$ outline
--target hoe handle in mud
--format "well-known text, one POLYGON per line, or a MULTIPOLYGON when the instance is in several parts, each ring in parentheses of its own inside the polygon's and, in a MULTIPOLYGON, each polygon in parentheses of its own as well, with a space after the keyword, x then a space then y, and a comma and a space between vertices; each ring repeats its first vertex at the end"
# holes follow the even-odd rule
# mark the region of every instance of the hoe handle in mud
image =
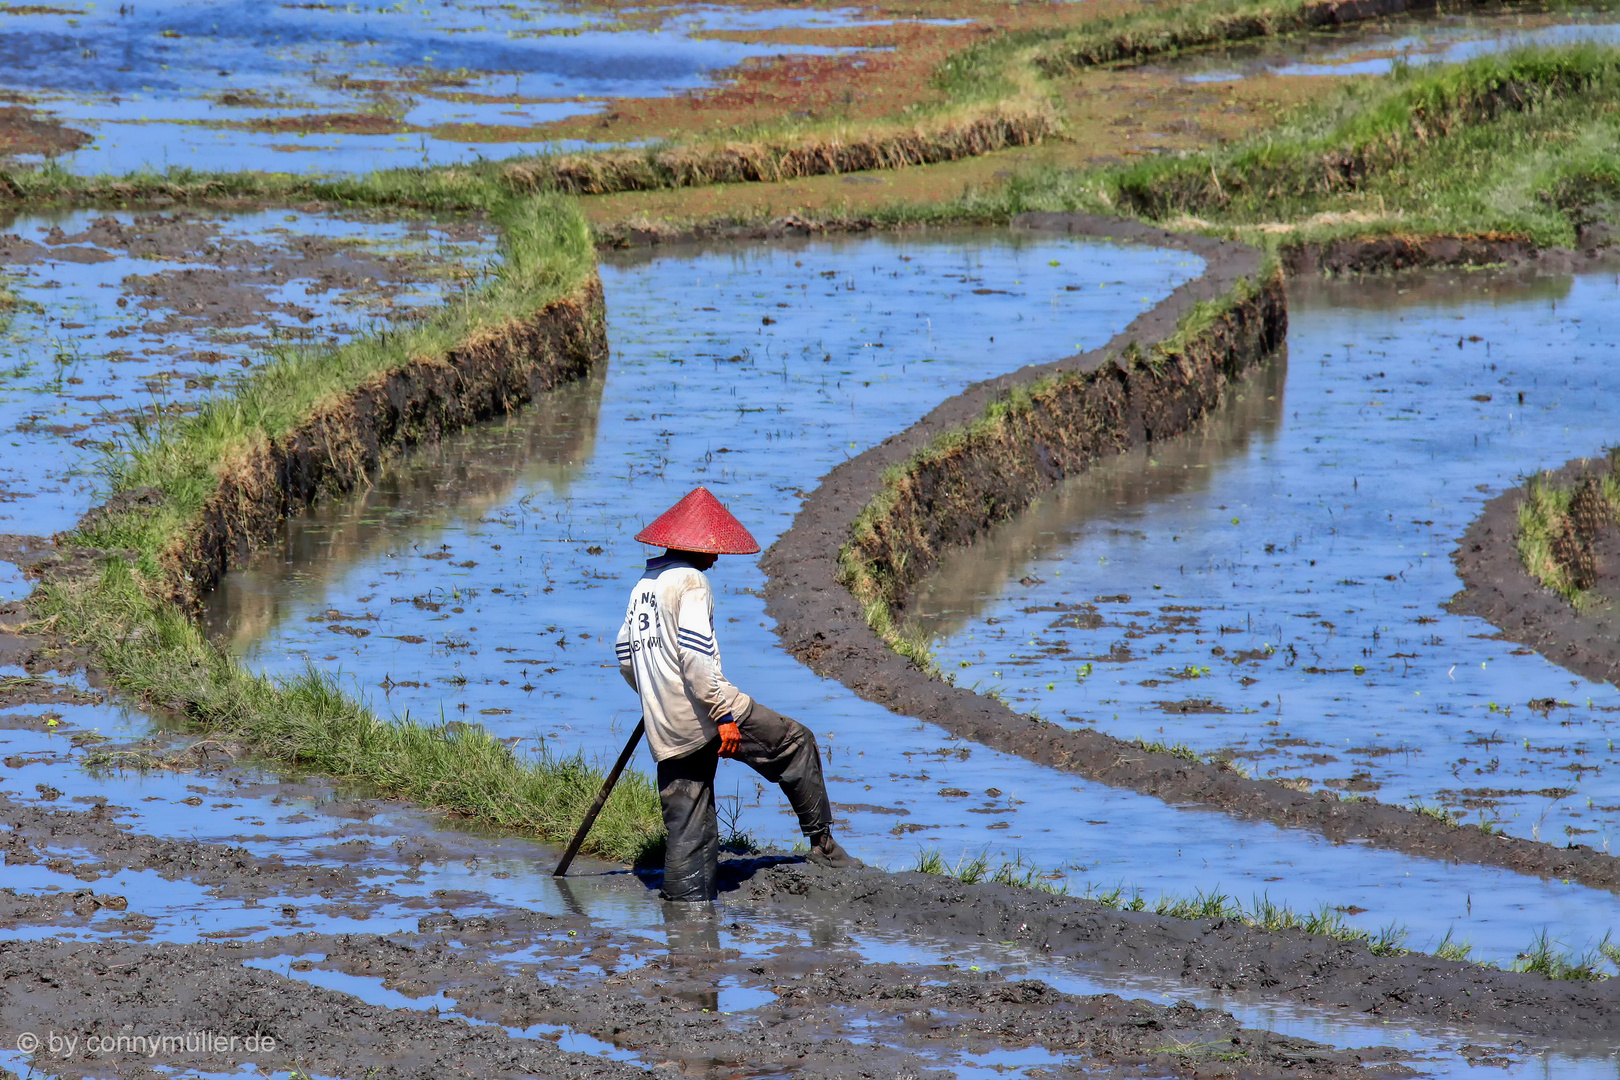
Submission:
POLYGON ((644 718, 639 721, 575 834, 554 871, 552 876, 564 876, 589 832, 636 748, 645 730, 644 718))

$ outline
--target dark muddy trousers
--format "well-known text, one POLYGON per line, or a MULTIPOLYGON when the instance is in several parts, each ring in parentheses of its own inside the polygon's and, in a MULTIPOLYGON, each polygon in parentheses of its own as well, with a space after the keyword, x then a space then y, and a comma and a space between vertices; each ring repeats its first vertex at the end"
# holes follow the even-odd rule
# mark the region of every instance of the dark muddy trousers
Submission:
MULTIPOLYGON (((657 778, 667 835, 662 898, 674 901, 705 901, 715 899, 719 840, 713 788, 721 743, 718 737, 692 753, 657 763, 657 778)), ((832 817, 815 736, 807 727, 756 702, 739 725, 741 744, 733 759, 747 764, 767 780, 779 785, 797 815, 804 835, 813 838, 831 829, 832 817)))

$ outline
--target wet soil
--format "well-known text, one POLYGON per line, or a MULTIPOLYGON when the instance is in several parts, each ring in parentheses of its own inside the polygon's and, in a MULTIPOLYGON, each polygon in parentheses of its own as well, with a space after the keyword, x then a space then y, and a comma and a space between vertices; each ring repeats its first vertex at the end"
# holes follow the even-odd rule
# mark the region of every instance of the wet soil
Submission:
MULTIPOLYGON (((1482 618, 1499 629, 1501 638, 1532 649, 1552 662, 1592 680, 1620 685, 1620 620, 1614 603, 1620 596, 1620 555, 1609 529, 1586 537, 1594 553, 1593 604, 1580 611, 1562 596, 1538 582, 1527 572, 1517 549, 1518 512, 1525 490, 1515 486, 1490 499, 1470 526, 1451 556, 1465 587, 1450 601, 1450 611, 1482 618)), ((1606 476, 1609 462, 1602 458, 1579 458, 1552 471, 1549 481, 1557 486, 1572 486, 1588 475, 1606 476)), ((1564 703, 1552 701, 1554 709, 1564 703)))
POLYGON ((1521 271, 1423 273, 1354 282, 1295 281, 1290 287, 1290 360, 1239 386, 1202 429, 1101 463, 1020 518, 955 553, 914 593, 906 614, 933 635, 935 660, 963 685, 995 685, 1013 709, 1172 746, 1179 744, 1305 791, 1322 788, 1396 804, 1413 802, 1525 838, 1614 847, 1617 799, 1610 726, 1620 698, 1611 687, 1585 685, 1525 650, 1506 646, 1481 623, 1442 610, 1459 583, 1445 553, 1482 503, 1532 464, 1588 445, 1610 429, 1607 319, 1620 293, 1611 274, 1552 275, 1521 271))
MULTIPOLYGON (((849 540, 854 515, 878 493, 886 469, 903 462, 939 432, 977 418, 993 395, 1016 379, 1027 380, 1066 364, 1083 371, 1099 366, 1133 340, 1156 340, 1169 334, 1179 309, 1258 265, 1246 249, 1166 236, 1159 243, 1191 245, 1210 264, 1206 274, 1118 336, 1107 349, 983 384, 947 402, 918 424, 833 471, 809 497, 791 529, 766 554, 768 608, 788 649, 816 671, 838 679, 862 696, 895 711, 936 723, 956 734, 1036 761, 1177 802, 1203 802, 1237 814, 1310 829, 1337 840, 1355 839, 1413 854, 1487 864, 1612 889, 1620 885, 1620 860, 1572 841, 1566 848, 1454 826, 1412 810, 1368 801, 1343 801, 1327 790, 1311 796, 1276 782, 1247 779, 1227 762, 1194 761, 1092 730, 1070 730, 1015 711, 997 701, 931 677, 889 649, 871 632, 838 576, 838 550, 849 540)), ((967 461, 949 484, 966 477, 996 489, 985 503, 994 519, 1011 515, 1002 505, 1020 506, 1055 483, 1064 474, 1041 458, 1040 468, 967 461)), ((1087 218, 1037 215, 1028 220, 1031 226, 1109 234, 1118 225, 1087 218)), ((965 513, 941 533, 946 543, 966 543, 991 523, 965 513)), ((924 545, 900 561, 913 583, 929 568, 933 553, 924 545)), ((1115 436, 1125 446, 1145 438, 1139 425, 1115 436)), ((1159 424, 1161 435, 1179 430, 1159 424)), ((1054 444, 1068 434, 1053 431, 1054 444)))
MULTIPOLYGON (((0 797, 7 867, 48 870, 48 890, 31 896, 0 889, 0 919, 11 939, 0 944, 0 1022, 11 1033, 58 1034, 29 1064, 57 1073, 112 1066, 120 1077, 163 1075, 163 1067, 220 1068, 251 1060, 262 1069, 319 1061, 321 1075, 409 1076, 460 1068, 486 1075, 627 1076, 670 1069, 672 1075, 746 1075, 946 1077, 976 1056, 1035 1051, 1050 1076, 1091 1075, 1098 1067, 1205 1076, 1410 1076, 1390 1048, 1349 1051, 1241 1026, 1228 1015, 1181 1004, 1064 993, 1038 980, 942 964, 873 963, 859 956, 850 936, 882 916, 904 920, 926 907, 951 906, 955 925, 933 924, 931 936, 973 942, 1006 914, 970 924, 970 912, 990 911, 1006 900, 992 891, 919 876, 898 879, 873 871, 841 875, 771 858, 727 866, 735 885, 720 908, 665 908, 661 934, 615 932, 574 903, 559 914, 510 906, 477 892, 394 893, 415 876, 385 865, 477 857, 476 841, 381 845, 362 830, 294 865, 235 846, 155 838, 130 830, 117 806, 65 807, 48 791, 40 804, 0 797), (176 942, 162 913, 164 889, 110 891, 107 880, 132 869, 261 911, 261 925, 176 942), (91 1038, 203 1032, 226 1037, 271 1036, 275 1048, 259 1052, 171 1047, 150 1052, 101 1050, 91 1038), (418 911, 394 932, 331 934, 305 929, 329 910, 418 911)), ((1039 919, 1013 931, 1021 946, 1070 952, 1077 902, 1065 901, 1065 938, 1039 919)), ((625 874, 566 883, 565 892, 646 894, 647 886, 625 874)), ((1119 943, 1137 936, 1126 920, 1104 932, 1119 943)), ((1571 990, 1554 1011, 1582 1012, 1582 996, 1571 990)))
MULTIPOLYGON (((966 1034, 969 1048, 995 1031, 995 1046, 1056 1048, 1060 1052, 1081 1044, 1111 1066, 1142 1062, 1150 1071, 1171 1068, 1195 1070, 1201 1075, 1221 1070, 1314 1069, 1346 1068, 1350 1058, 1293 1042, 1233 1031, 1234 1024, 1203 1014, 1189 1014, 1186 1010, 1144 1013, 1138 1005, 1069 997, 1025 984, 1007 992, 992 978, 943 971, 938 981, 943 989, 917 983, 914 965, 904 971, 879 967, 864 959, 851 958, 843 968, 826 960, 830 942, 814 940, 797 962, 820 964, 821 977, 807 982, 801 994, 768 965, 754 962, 742 973, 728 968, 716 980, 713 967, 695 981, 671 974, 686 963, 684 957, 670 958, 668 970, 661 974, 649 963, 650 974, 627 973, 613 985, 629 987, 635 994, 596 990, 596 983, 588 976, 567 993, 545 987, 535 991, 503 971, 499 984, 482 974, 483 959, 477 954, 445 958, 427 945, 407 939, 402 950, 395 934, 385 939, 362 936, 339 940, 327 934, 276 942, 272 953, 269 939, 243 945, 259 960, 284 961, 287 980, 297 971, 303 983, 338 977, 384 980, 371 992, 416 993, 435 1009, 451 1009, 508 1026, 579 1022, 582 998, 601 1002, 601 1017, 586 1010, 590 1034, 603 1039, 623 1039, 623 1044, 643 1051, 647 1061, 655 1052, 694 1066, 711 1066, 718 1057, 731 1069, 742 1059, 752 1063, 767 1059, 764 1048, 786 1045, 797 1070, 809 1075, 851 1075, 850 1070, 864 1063, 868 1068, 879 1053, 886 1055, 880 1063, 886 1075, 914 1071, 922 1075, 940 1059, 938 1050, 950 1046, 954 1065, 966 1061, 955 1048, 963 1044, 957 1037, 966 1034), (785 1009, 787 1031, 768 1040, 751 1030, 717 1030, 714 1025, 714 1007, 723 1012, 765 1010, 768 1005, 755 1005, 753 1010, 729 1010, 721 1006, 725 991, 737 987, 763 994, 787 1001, 801 1000, 809 1006, 802 1011, 785 1009), (1225 1045, 1254 1050, 1249 1060, 1187 1063, 1160 1056, 1167 1046, 1189 1051, 1218 1041, 1225 1045), (860 1041, 855 1049, 837 1045, 807 1045, 794 1041, 798 1025, 814 1023, 818 1040, 830 1026, 840 1033, 834 1038, 869 1039, 887 1049, 879 1051, 860 1041), (918 998, 883 996, 896 985, 918 990, 918 998), (693 993, 675 1020, 667 1012, 681 1005, 680 991, 693 993), (644 1012, 639 1002, 657 993, 657 1007, 644 1012), (931 1011, 924 1017, 916 1017, 918 999, 931 1011), (728 976, 737 980, 733 987, 718 985, 728 976), (1165 1031, 1172 1033, 1165 1043, 1156 1038, 1165 1031), (1086 1026, 1100 1020, 1103 1026, 1086 1026), (927 1032, 916 1031, 926 1023, 927 1032)), ((182 942, 156 949, 169 964, 171 954, 183 954, 169 971, 191 973, 206 987, 215 977, 204 970, 215 970, 232 951, 182 942)), ((1225 986, 1262 986, 1275 990, 1268 977, 1246 982, 1242 972, 1255 962, 1252 953, 1211 959, 1206 966, 1191 969, 1198 975, 1213 971, 1208 981, 1225 986)), ((1505 992, 1516 1004, 1503 1011, 1538 1016, 1568 1012, 1588 1020, 1604 1007, 1579 998, 1573 1002, 1520 999, 1517 983, 1505 992)), ((477 906, 476 897, 456 896, 452 913, 417 928, 418 934, 446 926, 458 934, 458 949, 465 949, 465 938, 484 929, 484 923, 467 926, 466 906, 477 906)), ((193 1005, 161 986, 149 990, 158 1019, 169 1017, 184 1021, 193 1005)), ((289 1000, 299 1001, 302 990, 285 991, 281 982, 244 984, 235 969, 216 977, 223 987, 289 993, 289 1000)), ((949 882, 923 882, 928 889, 943 888, 938 903, 960 911, 959 886, 949 882)), ((1360 1001, 1367 1007, 1384 1011, 1396 1008, 1384 999, 1402 1003, 1402 992, 1375 991, 1360 1001)), ((362 1039, 389 1020, 360 1009, 353 1029, 362 1039)), ((91 907, 93 899, 71 904, 52 900, 47 906, 64 920, 87 917, 77 909, 91 907)), ((1461 1008, 1448 1013, 1443 1010, 1413 1011, 1410 1015, 1474 1023, 1474 1015, 1461 1008)), ((804 895, 810 887, 796 881, 769 889, 769 897, 804 895)), ((529 943, 535 938, 535 926, 518 915, 513 935, 529 943)), ((22 970, 55 957, 23 952, 15 968, 22 970)), ((350 906, 360 911, 372 910, 386 898, 368 894, 350 906)), ((1378 983, 1377 977, 1365 969, 1343 979, 1346 988, 1354 981, 1378 983)), ((1446 971, 1425 969, 1425 986, 1446 983, 1446 971)), ((85 950, 91 946, 65 943, 57 947, 44 942, 22 948, 85 950)), ((879 890, 877 910, 894 911, 894 898, 879 890)), ((831 888, 843 904, 851 892, 841 880, 831 888)), ((311 1028, 293 1025, 293 1039, 312 1038, 311 1028)), ((118 968, 116 984, 133 991, 137 989, 118 968)), ((762 882, 782 869, 763 868, 755 879, 762 882)), ((520 1067, 479 1061, 476 1067, 492 1069, 520 1067)), ((102 872, 92 859, 79 869, 86 873, 102 872)), ((315 995, 308 999, 317 1010, 330 999, 315 995)), ((101 947, 133 954, 130 946, 109 944, 101 947)), ((566 971, 569 963, 550 963, 548 972, 566 971)), ((936 911, 924 918, 935 926, 943 921, 936 911)), ((68 994, 61 994, 63 1011, 72 1011, 68 994)), ((986 932, 979 927, 963 939, 978 939, 986 932)), ((1336 991, 1321 990, 1321 1002, 1334 998, 1336 991)), ((444 603, 451 598, 423 597, 426 603, 444 603)), ((756 1022, 760 1031, 769 1020, 769 1012, 756 1022)), ((576 547, 579 541, 570 527, 568 542, 576 547)), ((340 625, 348 621, 341 610, 333 621, 340 625)), ((1366 1057, 1377 1061, 1389 1055, 1374 1052, 1366 1057)), ((1299 956, 1290 952, 1283 963, 1295 963, 1299 956)), ((1479 985, 1461 986, 1465 997, 1479 985)), ((337 1057, 350 1052, 345 1047, 330 1052, 337 1057)), ((446 1068, 467 1059, 453 1058, 445 1062, 446 1068)), ((1151 239, 1154 235, 1143 231, 1135 239, 1151 239)), ((691 946, 678 946, 676 953, 691 952, 691 946)), ((267 884, 276 885, 277 874, 270 873, 267 884)), ((892 880, 887 875, 874 875, 880 883, 892 880)), ((1061 1070, 1071 1065, 1061 1059, 1055 1063, 1061 1070)), ((717 363, 730 361, 730 357, 711 357, 717 363)), ((1592 987, 1577 986, 1573 991, 1590 992, 1592 987)), ((195 852, 192 856, 206 862, 207 856, 195 852)), ((284 888, 295 890, 301 886, 288 882, 284 888)), ((71 859, 62 870, 76 869, 71 859)), ((389 1064, 396 1069, 409 1069, 409 1065, 389 1064)), ((98 1017, 112 1006, 104 1002, 98 1017)), ((99 902, 95 912, 110 906, 99 902)), ((1107 918, 1129 918, 1110 913, 1107 918)), ((93 976, 100 969, 86 968, 93 976)))
MULTIPOLYGON (((256 668, 296 673, 308 660, 327 667, 381 710, 481 724, 515 746, 612 759, 634 721, 633 703, 600 667, 621 589, 643 557, 625 501, 663 506, 700 481, 720 492, 766 543, 782 531, 814 478, 974 380, 1028 361, 1095 345, 1204 265, 1193 253, 1097 244, 1050 233, 993 231, 780 241, 777 245, 615 253, 602 264, 613 357, 600 375, 541 396, 523 414, 458 435, 390 464, 356 500, 333 500, 288 522, 285 538, 221 583, 209 619, 256 668)), ((1019 859, 1080 889, 1087 881, 1182 895, 1213 888, 1311 911, 1325 901, 1359 911, 1346 921, 1370 932, 1404 924, 1413 948, 1430 948, 1448 932, 1507 964, 1544 923, 1572 947, 1596 940, 1617 920, 1610 898, 1570 884, 1416 858, 1173 805, 991 750, 867 703, 811 674, 781 648, 760 599, 763 582, 752 560, 725 560, 711 573, 723 607, 727 673, 743 687, 768 687, 771 704, 812 724, 823 744, 843 842, 870 862, 909 866, 923 847, 957 858, 1019 859)), ((798 832, 775 793, 727 770, 721 801, 759 841, 789 846, 798 832)))
POLYGON ((1416 1019, 1545 1037, 1566 1037, 1599 1044, 1619 1022, 1620 987, 1614 980, 1569 984, 1420 954, 1376 958, 1362 942, 1348 943, 1295 931, 1259 931, 1228 920, 1184 920, 1107 908, 1090 901, 992 885, 965 885, 920 874, 860 874, 838 878, 815 868, 784 865, 746 885, 744 895, 759 896, 777 907, 837 905, 854 924, 937 938, 980 938, 1137 971, 1171 973, 1190 983, 1231 990, 1260 989, 1314 1004, 1378 1017, 1416 1019))
POLYGON ((44 119, 33 109, 22 106, 0 106, 0 157, 10 157, 18 155, 35 155, 48 159, 76 150, 90 142, 91 135, 49 119, 44 119))
POLYGON ((81 211, 60 215, 10 217, 0 240, 0 261, 17 300, 0 335, 0 432, 12 451, 0 468, 0 481, 9 496, 0 506, 0 529, 43 536, 66 528, 92 504, 100 478, 94 467, 97 455, 127 438, 134 424, 186 412, 213 393, 226 390, 278 347, 342 342, 380 320, 404 317, 478 282, 494 252, 488 228, 474 219, 391 219, 305 207, 232 214, 194 208, 165 212, 81 211))

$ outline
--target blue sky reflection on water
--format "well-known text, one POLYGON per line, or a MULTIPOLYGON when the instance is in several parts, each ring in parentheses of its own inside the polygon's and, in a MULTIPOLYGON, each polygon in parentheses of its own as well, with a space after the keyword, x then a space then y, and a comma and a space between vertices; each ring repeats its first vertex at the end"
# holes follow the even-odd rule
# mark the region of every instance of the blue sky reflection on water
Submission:
MULTIPOLYGON (((872 239, 721 253, 605 268, 614 354, 606 377, 418 458, 359 504, 304 518, 282 549, 227 580, 213 614, 253 665, 288 672, 313 659, 387 710, 484 723, 519 745, 604 757, 616 751, 637 713, 613 666, 610 641, 643 552, 630 535, 695 482, 709 483, 768 544, 790 521, 799 496, 836 461, 902 426, 966 380, 1100 340, 1194 268, 1184 256, 1030 239, 1017 246, 985 240, 872 239)), ((956 856, 985 850, 1067 871, 1071 881, 1134 884, 1150 894, 1220 887, 1246 900, 1261 893, 1308 908, 1324 902, 1367 909, 1353 919, 1371 929, 1404 922, 1420 947, 1456 924, 1487 956, 1512 956, 1543 923, 1576 942, 1596 941, 1616 920, 1611 896, 1476 867, 1452 867, 1286 831, 1101 787, 951 738, 925 724, 892 715, 811 674, 780 649, 764 615, 756 563, 736 558, 714 572, 726 669, 742 687, 816 727, 827 747, 829 780, 853 849, 867 859, 903 867, 925 846, 956 856)), ((774 791, 761 793, 744 769, 723 772, 720 790, 741 802, 741 824, 769 842, 790 843, 794 833, 774 791)))
POLYGON ((1613 274, 1522 281, 1482 277, 1408 288, 1386 283, 1295 289, 1288 364, 1244 386, 1206 432, 1108 462, 990 542, 950 560, 913 606, 916 619, 937 635, 939 658, 965 684, 998 685, 1017 709, 1234 758, 1258 774, 1395 803, 1437 806, 1526 838, 1610 848, 1620 807, 1620 760, 1613 743, 1620 690, 1587 681, 1512 643, 1496 640, 1492 626, 1442 607, 1461 586, 1449 556, 1484 502, 1528 472, 1601 450, 1613 436, 1607 404, 1620 386, 1612 319, 1620 293, 1613 274))
MULTIPOLYGON (((68 125, 95 136, 91 145, 56 159, 63 168, 85 175, 174 168, 331 173, 475 161, 586 145, 527 141, 517 129, 599 111, 610 98, 663 96, 708 88, 723 69, 788 51, 785 46, 708 37, 709 31, 853 25, 854 10, 733 11, 715 6, 609 12, 558 4, 504 5, 411 2, 391 5, 202 3, 192 0, 145 0, 136 6, 85 4, 53 10, 0 10, 0 85, 68 125), (376 116, 407 124, 407 130, 381 133, 316 123, 299 132, 244 130, 241 125, 303 116, 376 116)), ((846 50, 806 45, 790 47, 794 54, 827 55, 846 50)))

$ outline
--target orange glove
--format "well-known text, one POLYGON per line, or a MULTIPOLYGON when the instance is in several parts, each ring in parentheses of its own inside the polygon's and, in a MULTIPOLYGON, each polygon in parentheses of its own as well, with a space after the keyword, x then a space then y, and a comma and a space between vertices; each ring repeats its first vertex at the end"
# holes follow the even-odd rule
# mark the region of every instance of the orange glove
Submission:
POLYGON ((717 729, 721 744, 718 752, 721 757, 729 757, 735 754, 740 747, 741 737, 740 730, 736 722, 728 718, 720 722, 717 729))

